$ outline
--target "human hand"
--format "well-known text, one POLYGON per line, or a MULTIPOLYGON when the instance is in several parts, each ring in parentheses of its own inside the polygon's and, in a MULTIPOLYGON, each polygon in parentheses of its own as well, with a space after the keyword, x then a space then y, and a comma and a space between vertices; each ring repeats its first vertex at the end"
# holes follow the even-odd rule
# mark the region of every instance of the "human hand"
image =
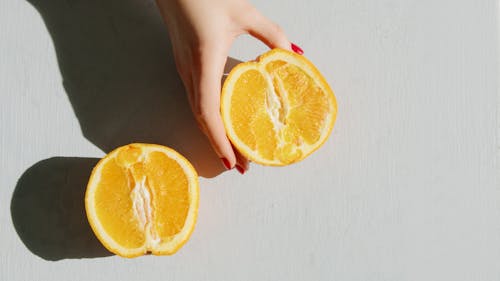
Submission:
POLYGON ((232 146, 226 135, 220 112, 221 80, 230 47, 235 39, 242 34, 249 34, 261 41, 271 48, 279 48, 292 50, 302 55, 302 50, 288 40, 282 29, 264 16, 245 0, 157 0, 158 6, 168 29, 173 49, 177 69, 187 91, 189 103, 200 128, 207 136, 213 148, 227 169, 235 167, 242 174, 249 168, 248 161, 236 150, 232 146))

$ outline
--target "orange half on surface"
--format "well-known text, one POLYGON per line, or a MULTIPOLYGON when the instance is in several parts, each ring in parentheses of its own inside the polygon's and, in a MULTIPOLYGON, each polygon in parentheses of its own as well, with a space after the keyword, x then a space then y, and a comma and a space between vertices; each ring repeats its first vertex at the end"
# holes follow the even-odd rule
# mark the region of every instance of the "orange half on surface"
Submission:
POLYGON ((305 158, 321 146, 331 133, 337 115, 337 104, 333 92, 324 78, 312 63, 308 61, 305 57, 286 50, 274 49, 260 56, 256 62, 250 62, 242 63, 233 68, 224 83, 221 98, 221 113, 227 134, 232 143, 245 157, 254 162, 265 165, 282 166, 297 162, 305 158))
POLYGON ((156 255, 166 255, 175 253, 188 239, 193 231, 197 216, 199 195, 198 175, 192 166, 185 158, 175 151, 167 147, 150 144, 130 144, 116 149, 110 153, 99 162, 93 170, 86 190, 85 203, 86 211, 89 222, 94 232, 103 245, 111 252, 124 257, 136 257, 150 252, 156 255))

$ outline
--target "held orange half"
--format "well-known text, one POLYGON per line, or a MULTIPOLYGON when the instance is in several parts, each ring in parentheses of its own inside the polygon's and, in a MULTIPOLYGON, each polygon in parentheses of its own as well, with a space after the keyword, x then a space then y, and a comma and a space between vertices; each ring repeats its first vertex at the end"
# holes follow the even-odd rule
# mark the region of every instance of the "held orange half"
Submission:
POLYGON ((250 62, 242 63, 233 68, 223 85, 221 100, 221 113, 227 134, 232 143, 245 157, 254 162, 265 165, 281 166, 291 164, 302 160, 321 146, 326 140, 330 134, 336 118, 337 110, 336 100, 333 92, 324 78, 311 62, 301 55, 281 49, 274 49, 260 56, 256 62, 250 62))
POLYGON ((197 216, 199 195, 198 175, 192 166, 185 158, 175 151, 167 147, 150 144, 130 144, 116 149, 110 153, 99 162, 93 170, 86 190, 85 203, 86 211, 89 222, 94 232, 103 245, 111 252, 124 257, 136 257, 150 252, 156 255, 166 255, 175 253, 188 239, 193 231, 197 216))

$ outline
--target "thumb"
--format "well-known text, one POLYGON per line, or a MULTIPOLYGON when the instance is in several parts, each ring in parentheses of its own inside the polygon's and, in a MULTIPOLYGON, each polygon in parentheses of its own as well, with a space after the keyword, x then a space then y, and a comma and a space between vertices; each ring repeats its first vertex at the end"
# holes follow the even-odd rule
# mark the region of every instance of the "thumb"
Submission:
POLYGON ((280 48, 288 50, 292 50, 291 43, 288 39, 283 30, 280 26, 267 18, 255 9, 252 15, 249 20, 251 21, 247 29, 248 33, 252 36, 260 40, 270 48, 280 48))

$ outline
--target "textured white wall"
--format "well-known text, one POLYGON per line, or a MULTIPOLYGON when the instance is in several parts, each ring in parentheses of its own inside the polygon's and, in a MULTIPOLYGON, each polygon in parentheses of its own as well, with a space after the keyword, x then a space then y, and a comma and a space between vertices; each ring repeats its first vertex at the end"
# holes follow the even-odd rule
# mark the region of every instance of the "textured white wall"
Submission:
MULTIPOLYGON (((324 147, 303 162, 284 168, 253 167, 244 177, 233 171, 218 175, 220 166, 192 122, 175 72, 165 31, 152 3, 140 0, 73 1, 5 0, 0 2, 0 143, 1 147, 0 230, 0 280, 406 280, 500 280, 500 201, 498 153, 498 49, 497 0, 349 0, 301 1, 297 0, 253 1, 262 12, 277 21, 324 74, 338 96, 339 114, 334 132, 324 147), (90 167, 111 147, 134 140, 161 142, 181 150, 202 170, 199 220, 191 240, 176 255, 168 257, 150 256, 129 260, 107 255, 95 241, 83 217, 82 193, 90 167)), ((266 47, 246 36, 236 43, 230 55, 240 60, 253 59, 266 47)))

